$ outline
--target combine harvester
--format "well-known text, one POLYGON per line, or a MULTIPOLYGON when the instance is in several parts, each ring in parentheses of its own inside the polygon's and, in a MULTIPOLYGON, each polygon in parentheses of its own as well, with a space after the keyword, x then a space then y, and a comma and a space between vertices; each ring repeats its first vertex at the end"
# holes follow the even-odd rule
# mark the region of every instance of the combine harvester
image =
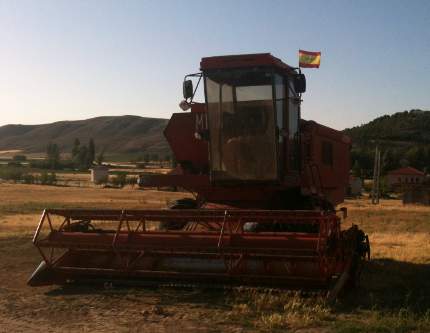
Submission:
POLYGON ((333 298, 346 285, 354 285, 370 249, 367 236, 355 226, 342 231, 340 213, 346 216, 346 210, 336 211, 335 206, 343 202, 350 169, 350 139, 342 133, 314 122, 300 119, 301 94, 307 89, 304 75, 270 54, 252 54, 202 58, 200 73, 187 75, 183 83, 184 100, 180 105, 185 112, 173 114, 164 132, 179 165, 171 174, 145 177, 139 180, 141 186, 150 187, 176 186, 195 194, 195 199, 178 200, 165 210, 115 210, 45 209, 32 241, 44 259, 28 281, 29 285, 38 286, 96 279, 111 281, 122 279, 162 283, 197 283, 293 287, 298 288, 327 288, 333 298), (200 83, 204 85, 205 103, 194 103, 193 98, 200 83))

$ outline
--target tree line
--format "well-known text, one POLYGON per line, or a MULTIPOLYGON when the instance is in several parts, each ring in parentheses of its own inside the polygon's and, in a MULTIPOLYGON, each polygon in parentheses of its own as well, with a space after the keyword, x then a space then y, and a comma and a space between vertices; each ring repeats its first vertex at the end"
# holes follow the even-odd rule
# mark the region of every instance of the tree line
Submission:
MULTIPOLYGON (((381 172, 383 176, 390 171, 403 167, 411 166, 426 173, 430 172, 430 145, 425 145, 423 146, 418 146, 406 148, 392 148, 380 146, 381 154, 381 172)), ((353 149, 351 152, 351 159, 352 173, 356 176, 367 178, 371 178, 373 173, 375 148, 367 148, 353 149)))
MULTIPOLYGON (((30 163, 32 167, 47 169, 70 169, 87 170, 95 164, 100 165, 105 161, 105 147, 101 149, 97 154, 96 151, 96 145, 94 139, 90 138, 87 144, 82 144, 80 140, 76 138, 73 143, 71 152, 70 153, 70 159, 61 159, 61 153, 59 146, 55 143, 49 143, 46 150, 46 157, 44 161, 31 161, 30 163)), ((176 163, 173 157, 169 154, 162 156, 156 153, 144 153, 136 156, 133 160, 135 162, 143 162, 147 164, 151 162, 159 163, 161 167, 165 161, 174 167, 176 163)))
POLYGON ((376 145, 382 151, 381 160, 381 170, 383 174, 395 169, 402 167, 410 166, 425 172, 430 172, 430 111, 426 111, 415 109, 408 111, 400 112, 390 115, 381 116, 366 124, 348 129, 344 131, 352 139, 353 145, 351 152, 351 165, 353 174, 357 176, 367 177, 371 177, 373 172, 374 154, 376 145))
POLYGON ((46 152, 46 158, 42 161, 31 161, 30 166, 32 167, 44 169, 64 169, 68 168, 72 169, 87 170, 95 163, 102 164, 104 160, 104 155, 105 149, 102 149, 96 156, 96 148, 94 139, 90 139, 87 145, 81 144, 80 140, 76 138, 73 144, 72 150, 70 153, 70 159, 61 159, 61 151, 58 144, 51 142, 47 145, 46 152))

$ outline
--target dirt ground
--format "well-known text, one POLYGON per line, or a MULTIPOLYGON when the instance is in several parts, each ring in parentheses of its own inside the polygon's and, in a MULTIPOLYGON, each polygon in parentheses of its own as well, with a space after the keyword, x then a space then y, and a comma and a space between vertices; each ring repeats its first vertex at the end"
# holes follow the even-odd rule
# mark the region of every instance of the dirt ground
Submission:
POLYGON ((378 206, 371 206, 365 198, 344 203, 350 213, 345 225, 356 223, 369 234, 372 245, 372 259, 363 272, 362 285, 356 290, 344 296, 334 306, 327 306, 320 295, 308 295, 300 293, 246 290, 208 290, 196 287, 187 289, 119 287, 108 288, 98 285, 29 288, 25 282, 40 261, 40 257, 30 241, 43 207, 150 208, 164 207, 169 200, 185 197, 185 193, 153 191, 142 191, 130 188, 118 189, 84 188, 10 184, 0 184, 0 332, 256 332, 263 331, 311 333, 322 332, 430 332, 430 207, 404 206, 398 201, 384 201, 378 206))
POLYGON ((152 191, 142 191, 130 188, 120 189, 106 189, 28 185, 0 184, 0 332, 170 332, 187 331, 194 332, 243 331, 242 327, 225 323, 226 306, 224 293, 195 289, 179 289, 159 288, 153 289, 119 288, 107 289, 102 286, 43 287, 39 288, 26 287, 26 281, 40 261, 40 257, 31 243, 31 236, 38 222, 43 207, 88 207, 129 209, 138 208, 165 208, 167 201, 190 196, 183 193, 152 191))

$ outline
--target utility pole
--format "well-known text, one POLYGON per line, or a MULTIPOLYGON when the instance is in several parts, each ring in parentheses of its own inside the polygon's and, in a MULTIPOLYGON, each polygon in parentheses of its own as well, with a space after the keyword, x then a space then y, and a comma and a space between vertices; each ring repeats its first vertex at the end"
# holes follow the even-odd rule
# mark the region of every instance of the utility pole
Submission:
POLYGON ((378 147, 379 146, 376 146, 375 151, 374 170, 373 175, 372 196, 372 204, 379 204, 380 188, 380 170, 381 162, 380 164, 381 153, 378 147))

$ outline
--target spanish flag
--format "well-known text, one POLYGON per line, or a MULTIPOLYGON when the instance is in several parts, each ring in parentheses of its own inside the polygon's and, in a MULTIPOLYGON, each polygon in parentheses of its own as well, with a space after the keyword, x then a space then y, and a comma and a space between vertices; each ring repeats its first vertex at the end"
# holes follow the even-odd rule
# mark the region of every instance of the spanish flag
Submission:
POLYGON ((299 67, 306 68, 319 68, 320 64, 321 52, 312 52, 301 50, 299 50, 299 67))

